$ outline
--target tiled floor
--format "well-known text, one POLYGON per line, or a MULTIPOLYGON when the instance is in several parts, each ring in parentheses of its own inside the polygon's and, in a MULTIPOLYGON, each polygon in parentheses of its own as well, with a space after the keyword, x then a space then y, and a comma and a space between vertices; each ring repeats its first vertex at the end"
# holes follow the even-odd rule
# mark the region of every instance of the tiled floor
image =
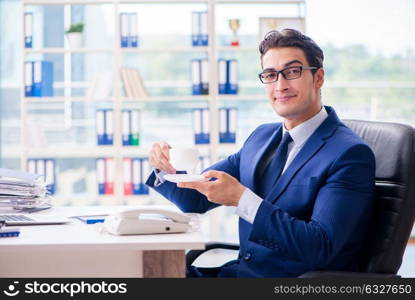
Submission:
MULTIPOLYGON (((195 263, 198 266, 211 267, 220 265, 236 257, 236 251, 219 251, 213 250, 206 253, 199 258, 195 263)), ((397 273, 403 277, 415 277, 415 244, 409 244, 406 249, 401 267, 397 273)))

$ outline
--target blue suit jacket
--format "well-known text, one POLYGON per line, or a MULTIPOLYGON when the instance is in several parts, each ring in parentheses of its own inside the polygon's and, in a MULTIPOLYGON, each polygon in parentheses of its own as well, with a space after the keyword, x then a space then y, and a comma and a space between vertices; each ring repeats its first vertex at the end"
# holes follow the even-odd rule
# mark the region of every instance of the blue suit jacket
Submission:
MULTIPOLYGON (((375 159, 372 151, 362 140, 340 121, 332 108, 326 106, 328 116, 307 141, 272 190, 260 205, 252 225, 239 217, 240 252, 238 260, 227 265, 229 276, 248 277, 294 277, 311 270, 357 270, 357 253, 361 246, 369 225, 374 195, 375 159)), ((256 188, 255 184, 256 168, 274 135, 282 133, 282 123, 263 124, 249 136, 240 151, 213 165, 209 169, 224 171, 238 179, 240 183, 255 192, 256 188)), ((175 183, 166 182, 154 189, 178 206, 182 211, 202 213, 217 206, 207 200, 205 196, 194 190, 177 188, 175 183)), ((156 175, 152 174, 146 183, 152 187, 156 175)))

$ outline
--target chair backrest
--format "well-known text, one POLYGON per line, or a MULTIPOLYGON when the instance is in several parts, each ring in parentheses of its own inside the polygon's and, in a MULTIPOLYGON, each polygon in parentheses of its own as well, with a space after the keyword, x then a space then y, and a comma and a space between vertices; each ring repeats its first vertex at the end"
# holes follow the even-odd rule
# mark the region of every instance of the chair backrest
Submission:
POLYGON ((391 273, 396 274, 401 265, 403 255, 415 220, 415 129, 408 125, 393 123, 378 122, 355 120, 343 120, 343 122, 364 140, 374 152, 376 160, 376 194, 373 227, 369 229, 368 237, 361 255, 361 267, 363 272, 376 273, 391 273))

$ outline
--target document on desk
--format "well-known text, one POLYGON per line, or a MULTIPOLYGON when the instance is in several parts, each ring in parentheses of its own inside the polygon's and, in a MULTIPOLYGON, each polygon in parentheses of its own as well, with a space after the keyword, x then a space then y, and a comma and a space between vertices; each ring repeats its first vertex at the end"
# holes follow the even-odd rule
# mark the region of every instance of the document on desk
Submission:
POLYGON ((50 197, 47 196, 47 191, 45 182, 42 180, 41 176, 36 174, 1 168, 0 169, 0 207, 11 207, 17 209, 30 208, 45 205, 49 205, 50 201, 50 197))

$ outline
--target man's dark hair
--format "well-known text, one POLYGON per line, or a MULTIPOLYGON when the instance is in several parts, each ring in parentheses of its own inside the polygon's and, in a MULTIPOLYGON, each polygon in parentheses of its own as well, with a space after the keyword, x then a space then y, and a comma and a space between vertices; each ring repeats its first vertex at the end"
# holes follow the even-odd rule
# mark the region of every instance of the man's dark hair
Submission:
MULTIPOLYGON (((267 33, 262 41, 259 46, 259 50, 261 57, 261 65, 262 63, 262 59, 265 54, 269 49, 285 47, 294 47, 299 48, 303 50, 309 66, 317 67, 319 68, 323 67, 324 54, 320 47, 310 38, 299 31, 292 29, 284 29, 280 31, 274 30, 267 33)), ((314 72, 317 70, 313 70, 314 72)))

